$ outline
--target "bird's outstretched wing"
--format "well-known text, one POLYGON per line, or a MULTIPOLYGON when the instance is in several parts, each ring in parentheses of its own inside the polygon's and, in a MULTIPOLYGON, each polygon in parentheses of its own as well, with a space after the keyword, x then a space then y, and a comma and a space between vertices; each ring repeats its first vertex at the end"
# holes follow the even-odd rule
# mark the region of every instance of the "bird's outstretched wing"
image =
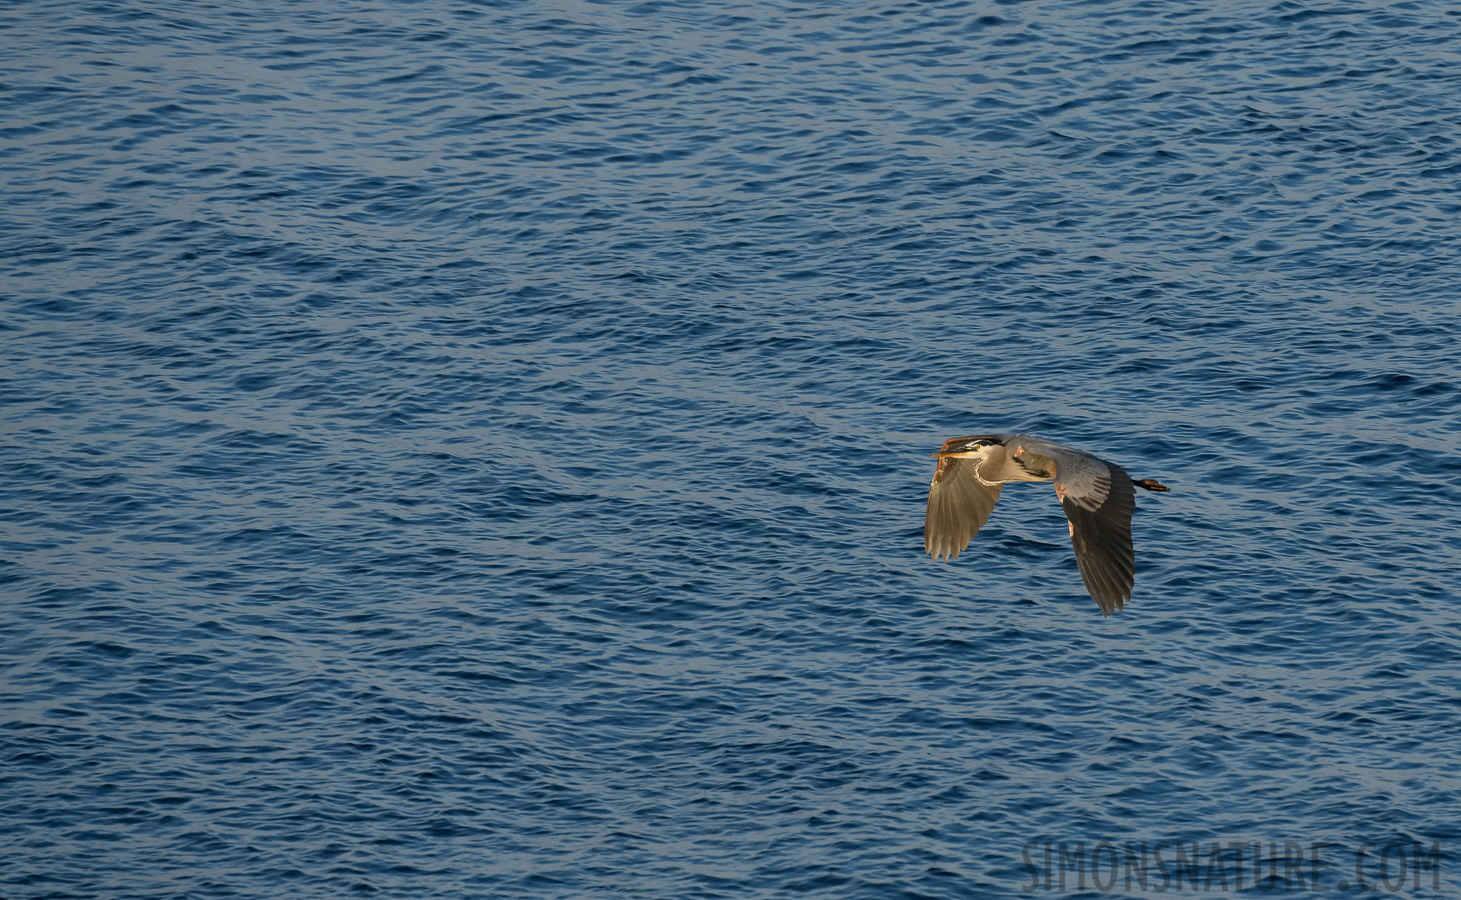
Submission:
MULTIPOLYGON (((925 523, 925 550, 935 558, 956 559, 987 520, 1000 494, 1000 485, 985 485, 975 476, 976 460, 943 457, 939 461, 929 492, 925 523)), ((952 439, 944 444, 946 448, 962 439, 952 439)))
POLYGON ((1030 451, 1054 460, 1056 470, 1055 487, 1070 524, 1071 539, 1079 569, 1088 592, 1106 616, 1121 609, 1130 598, 1135 570, 1131 525, 1135 506, 1134 487, 1129 475, 1120 467, 1080 451, 1047 441, 1021 436, 1016 440, 1030 451))
POLYGON ((1130 477, 1120 467, 1107 463, 1109 470, 1109 489, 1103 504, 1090 510, 1067 492, 1062 503, 1070 523, 1071 538, 1080 572, 1089 593, 1106 616, 1120 610, 1130 598, 1134 580, 1135 567, 1131 523, 1134 507, 1134 490, 1130 477))

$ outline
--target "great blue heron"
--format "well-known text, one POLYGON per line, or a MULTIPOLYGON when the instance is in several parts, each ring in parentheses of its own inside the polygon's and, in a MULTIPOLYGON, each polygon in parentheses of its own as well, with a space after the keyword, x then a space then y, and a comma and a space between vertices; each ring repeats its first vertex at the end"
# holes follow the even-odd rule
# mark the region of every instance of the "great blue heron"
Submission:
POLYGON ((1105 616, 1122 609, 1131 594, 1135 572, 1131 525, 1135 504, 1134 486, 1165 493, 1170 489, 1153 479, 1132 480, 1122 468, 1081 451, 1029 435, 998 434, 954 438, 944 442, 940 451, 931 455, 940 459, 929 492, 925 524, 925 550, 935 558, 955 559, 989 518, 1004 483, 1054 481, 1055 492, 1065 510, 1078 567, 1088 592, 1105 616))

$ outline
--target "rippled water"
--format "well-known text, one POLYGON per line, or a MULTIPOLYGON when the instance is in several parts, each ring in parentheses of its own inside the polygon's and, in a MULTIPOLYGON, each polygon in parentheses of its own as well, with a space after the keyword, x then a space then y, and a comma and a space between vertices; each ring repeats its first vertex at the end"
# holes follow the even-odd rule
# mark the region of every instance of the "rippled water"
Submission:
POLYGON ((1333 841, 1324 892, 1358 894, 1346 855, 1367 842, 1438 846, 1441 871, 1382 887, 1440 897, 1461 885, 1461 644, 1456 587, 1461 548, 1461 189, 1461 17, 1448 3, 877 2, 833 9, 777 3, 464 3, 29 3, 0 12, 0 348, 0 472, 0 897, 62 897, 1023 896, 1032 842, 1333 841), (1137 498, 1137 589, 1125 612, 1104 620, 1081 587, 1059 506, 1046 485, 1014 485, 964 557, 937 565, 921 553, 929 452, 953 434, 1018 430, 1074 444, 1174 488, 1137 498))

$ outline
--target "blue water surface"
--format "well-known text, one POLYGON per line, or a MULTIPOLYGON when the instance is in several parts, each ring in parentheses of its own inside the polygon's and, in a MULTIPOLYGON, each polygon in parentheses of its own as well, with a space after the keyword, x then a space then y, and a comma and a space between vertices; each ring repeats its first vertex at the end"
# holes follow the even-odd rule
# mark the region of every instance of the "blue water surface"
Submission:
MULTIPOLYGON (((1370 897, 1352 862, 1361 847, 1426 847, 1428 869, 1370 880, 1391 895, 1455 896, 1461 884, 1461 317, 1461 11, 1446 2, 782 2, 139 2, 43 0, 0 10, 0 898, 954 897, 1195 895, 1196 889, 1048 880, 1047 844, 1260 842, 1271 875, 1285 844, 1331 843, 1321 893, 1370 897), (1137 498, 1137 588, 1125 612, 1104 619, 1081 587, 1060 506, 1047 485, 1012 485, 966 555, 945 565, 922 553, 929 452, 951 435, 1023 430, 1081 447, 1174 489, 1137 498)), ((1250 875, 1213 895, 1275 896, 1250 875)))

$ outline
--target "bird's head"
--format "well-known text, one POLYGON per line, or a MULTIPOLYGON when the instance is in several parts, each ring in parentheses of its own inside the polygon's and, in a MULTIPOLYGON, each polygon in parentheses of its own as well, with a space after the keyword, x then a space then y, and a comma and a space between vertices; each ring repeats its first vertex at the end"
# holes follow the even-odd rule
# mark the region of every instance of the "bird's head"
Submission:
POLYGON ((1003 441, 999 438, 988 436, 957 438, 945 442, 940 451, 930 455, 937 458, 957 458, 982 459, 989 453, 992 448, 1003 446, 1003 441))

